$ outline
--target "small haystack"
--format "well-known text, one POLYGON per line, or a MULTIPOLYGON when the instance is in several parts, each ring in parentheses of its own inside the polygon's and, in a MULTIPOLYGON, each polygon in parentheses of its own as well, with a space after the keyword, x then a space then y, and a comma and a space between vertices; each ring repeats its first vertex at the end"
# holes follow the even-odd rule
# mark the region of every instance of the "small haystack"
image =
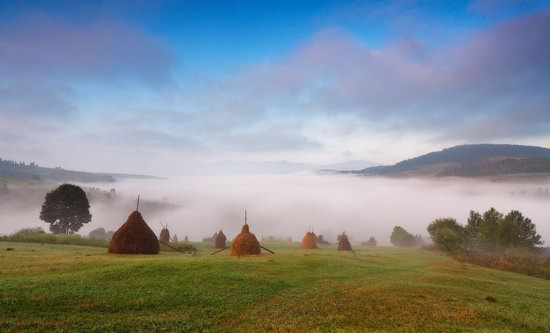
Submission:
POLYGON ((172 238, 173 243, 174 242, 178 242, 178 238, 176 234, 175 233, 173 237, 172 238))
POLYGON ((252 255, 257 255, 261 254, 259 242, 254 234, 250 233, 248 224, 244 223, 241 233, 236 236, 232 243, 231 248, 231 256, 252 255))
POLYGON ((304 249, 317 249, 317 238, 313 232, 310 232, 308 231, 303 238, 301 244, 301 248, 304 249))
POLYGON ((108 249, 108 253, 127 254, 158 254, 159 250, 159 242, 155 234, 143 219, 142 215, 136 210, 129 216, 127 220, 113 235, 109 244, 108 249))
POLYGON ((222 249, 224 249, 226 246, 226 239, 227 239, 222 230, 220 230, 216 235, 216 236, 214 239, 214 244, 215 248, 222 249))
POLYGON ((159 240, 160 242, 165 243, 169 243, 170 241, 170 234, 168 228, 167 230, 167 225, 163 225, 161 222, 161 226, 163 227, 160 233, 159 240))
POLYGON ((189 236, 185 235, 184 240, 184 242, 188 242, 189 240, 188 241, 188 237, 189 236))
POLYGON ((338 248, 339 251, 352 251, 352 249, 351 245, 347 236, 344 232, 340 237, 338 248))

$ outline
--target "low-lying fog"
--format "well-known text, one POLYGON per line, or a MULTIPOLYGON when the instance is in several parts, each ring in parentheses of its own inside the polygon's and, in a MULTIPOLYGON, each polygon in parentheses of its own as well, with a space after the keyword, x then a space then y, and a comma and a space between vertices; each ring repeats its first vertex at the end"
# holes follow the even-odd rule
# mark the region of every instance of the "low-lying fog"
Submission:
MULTIPOLYGON (((145 206, 140 209, 145 219, 153 230, 158 233, 161 228, 159 221, 168 224, 171 234, 177 234, 180 240, 186 235, 196 242, 222 228, 229 239, 240 231, 243 221, 244 209, 248 211, 250 230, 260 237, 269 235, 285 237, 290 236, 296 241, 300 240, 309 227, 333 241, 337 234, 345 230, 354 242, 360 242, 373 235, 380 244, 389 244, 389 236, 394 225, 400 225, 412 233, 427 236, 426 227, 435 217, 456 217, 461 223, 465 223, 470 210, 484 211, 492 207, 504 213, 516 208, 533 220, 544 240, 550 243, 550 195, 547 190, 549 183, 495 183, 445 178, 436 180, 371 178, 348 176, 305 174, 285 175, 196 176, 164 180, 126 180, 115 183, 82 184, 87 187, 94 186, 106 191, 115 188, 121 199, 108 201, 91 200, 92 221, 80 230, 80 234, 87 235, 89 231, 99 227, 116 231, 135 207, 135 199, 139 193, 143 199, 175 203, 175 208, 160 210, 149 209, 145 206)), ((47 230, 48 225, 38 219, 44 192, 34 195, 15 195, 11 194, 0 197, 0 233, 10 233, 25 226, 41 226, 47 230)))

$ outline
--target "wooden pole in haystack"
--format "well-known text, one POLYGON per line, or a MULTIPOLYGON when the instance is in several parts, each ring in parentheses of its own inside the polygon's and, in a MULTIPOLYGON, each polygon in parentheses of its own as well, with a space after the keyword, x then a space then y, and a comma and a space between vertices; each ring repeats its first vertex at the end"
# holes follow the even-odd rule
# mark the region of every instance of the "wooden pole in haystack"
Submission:
POLYGON ((137 203, 136 207, 136 211, 139 211, 139 207, 140 195, 138 195, 137 203))
POLYGON ((274 252, 260 245, 260 249, 261 248, 271 253, 272 254, 276 254, 274 252))

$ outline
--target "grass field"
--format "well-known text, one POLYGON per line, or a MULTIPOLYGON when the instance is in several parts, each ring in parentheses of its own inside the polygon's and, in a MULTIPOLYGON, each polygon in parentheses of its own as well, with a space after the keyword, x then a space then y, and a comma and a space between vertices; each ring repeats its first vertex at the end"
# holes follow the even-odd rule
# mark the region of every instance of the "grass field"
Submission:
POLYGON ((460 263, 448 257, 430 251, 386 248, 359 248, 354 255, 329 249, 306 251, 294 248, 271 246, 278 254, 244 258, 229 257, 227 251, 211 257, 205 247, 198 256, 165 253, 155 256, 107 255, 106 249, 64 245, 44 245, 0 242, 0 331, 226 331, 291 331, 448 332, 476 331, 483 332, 550 332, 550 281, 518 274, 488 269, 460 263), (15 251, 5 251, 9 247, 15 251))

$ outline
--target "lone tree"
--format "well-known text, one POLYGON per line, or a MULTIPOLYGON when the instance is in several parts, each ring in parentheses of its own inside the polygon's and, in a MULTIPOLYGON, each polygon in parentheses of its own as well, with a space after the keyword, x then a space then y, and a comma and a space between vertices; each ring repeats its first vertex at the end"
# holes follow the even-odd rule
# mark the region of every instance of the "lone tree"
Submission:
POLYGON ((399 226, 395 226, 391 235, 390 238, 391 243, 396 246, 401 247, 413 247, 417 245, 417 240, 414 235, 408 232, 403 228, 399 226))
POLYGON ((79 230, 82 226, 90 221, 92 216, 89 211, 90 206, 86 194, 83 189, 78 186, 70 184, 63 184, 56 189, 48 193, 45 198, 40 215, 40 219, 50 224, 50 231, 56 234, 62 233, 67 234, 73 233, 79 230))

